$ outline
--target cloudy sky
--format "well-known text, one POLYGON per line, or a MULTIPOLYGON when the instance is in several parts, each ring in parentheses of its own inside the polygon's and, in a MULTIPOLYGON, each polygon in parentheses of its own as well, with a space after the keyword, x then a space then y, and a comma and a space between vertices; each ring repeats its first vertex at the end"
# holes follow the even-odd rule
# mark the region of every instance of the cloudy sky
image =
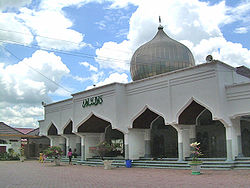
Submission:
POLYGON ((43 119, 43 109, 41 102, 51 103, 64 99, 70 98, 71 94, 91 88, 95 84, 96 86, 114 82, 126 83, 131 81, 129 66, 131 56, 138 47, 152 38, 156 34, 158 25, 158 16, 160 15, 165 32, 171 37, 183 43, 190 48, 195 58, 196 64, 204 63, 207 55, 212 54, 214 58, 236 67, 242 65, 250 67, 250 0, 244 0, 164 0, 27 0, 0 0, 0 121, 15 127, 38 127, 37 120, 43 119))

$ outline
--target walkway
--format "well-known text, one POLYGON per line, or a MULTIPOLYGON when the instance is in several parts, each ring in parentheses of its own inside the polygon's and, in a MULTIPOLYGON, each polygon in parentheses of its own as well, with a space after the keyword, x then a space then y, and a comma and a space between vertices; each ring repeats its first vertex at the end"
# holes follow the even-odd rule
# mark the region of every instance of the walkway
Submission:
POLYGON ((65 164, 61 166, 54 166, 54 163, 39 163, 36 161, 31 161, 19 162, 15 161, 5 162, 0 161, 0 187, 3 188, 82 188, 86 187, 93 188, 128 188, 149 188, 160 187, 164 188, 168 187, 189 188, 223 187, 232 188, 241 187, 246 188, 250 187, 250 170, 241 170, 219 171, 203 170, 203 175, 192 175, 190 170, 157 169, 135 168, 115 168, 111 170, 104 170, 103 167, 93 167, 77 165, 72 166, 65 164))

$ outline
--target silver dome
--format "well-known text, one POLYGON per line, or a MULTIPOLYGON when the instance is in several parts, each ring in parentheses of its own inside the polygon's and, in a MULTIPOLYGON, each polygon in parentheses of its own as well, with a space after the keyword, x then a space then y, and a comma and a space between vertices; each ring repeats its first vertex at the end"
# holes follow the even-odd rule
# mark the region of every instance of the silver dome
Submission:
POLYGON ((184 45, 172 39, 163 31, 163 27, 161 25, 158 27, 158 31, 154 38, 137 49, 133 55, 130 64, 130 70, 133 81, 142 79, 156 75, 188 67, 195 65, 194 57, 189 49, 184 45))

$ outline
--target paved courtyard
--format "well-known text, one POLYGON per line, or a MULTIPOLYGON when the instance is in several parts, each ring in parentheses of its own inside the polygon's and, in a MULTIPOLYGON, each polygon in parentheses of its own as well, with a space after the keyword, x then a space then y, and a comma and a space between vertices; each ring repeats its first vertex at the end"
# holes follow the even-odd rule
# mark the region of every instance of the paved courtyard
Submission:
POLYGON ((23 162, 11 161, 6 162, 0 162, 0 188, 82 188, 86 187, 103 188, 127 188, 125 187, 133 188, 158 187, 156 188, 165 187, 178 187, 193 188, 200 187, 204 188, 209 187, 213 188, 218 187, 227 187, 227 188, 243 187, 250 188, 250 170, 239 170, 221 171, 203 170, 201 175, 192 175, 190 170, 157 169, 135 168, 114 168, 111 170, 104 170, 103 167, 91 167, 87 166, 62 164, 62 166, 55 166, 54 163, 40 163, 37 161, 27 161, 23 162))

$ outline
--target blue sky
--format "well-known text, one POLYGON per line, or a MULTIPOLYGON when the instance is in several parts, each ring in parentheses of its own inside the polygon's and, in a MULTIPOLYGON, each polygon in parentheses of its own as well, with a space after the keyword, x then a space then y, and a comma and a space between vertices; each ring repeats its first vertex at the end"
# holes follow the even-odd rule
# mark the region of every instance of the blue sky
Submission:
POLYGON ((214 58, 222 61, 234 67, 244 65, 250 68, 250 0, 237 1, 233 0, 218 1, 196 0, 147 0, 143 1, 137 0, 27 0, 1 0, 0 7, 0 120, 12 126, 19 127, 38 127, 37 120, 43 119, 43 108, 40 102, 50 103, 69 98, 74 93, 92 88, 94 84, 98 86, 114 82, 120 82, 124 83, 131 82, 129 67, 130 59, 133 53, 139 46, 153 38, 157 31, 158 24, 158 16, 161 16, 162 23, 164 30, 168 35, 189 47, 195 58, 196 64, 204 63, 207 55, 212 54, 214 58))

